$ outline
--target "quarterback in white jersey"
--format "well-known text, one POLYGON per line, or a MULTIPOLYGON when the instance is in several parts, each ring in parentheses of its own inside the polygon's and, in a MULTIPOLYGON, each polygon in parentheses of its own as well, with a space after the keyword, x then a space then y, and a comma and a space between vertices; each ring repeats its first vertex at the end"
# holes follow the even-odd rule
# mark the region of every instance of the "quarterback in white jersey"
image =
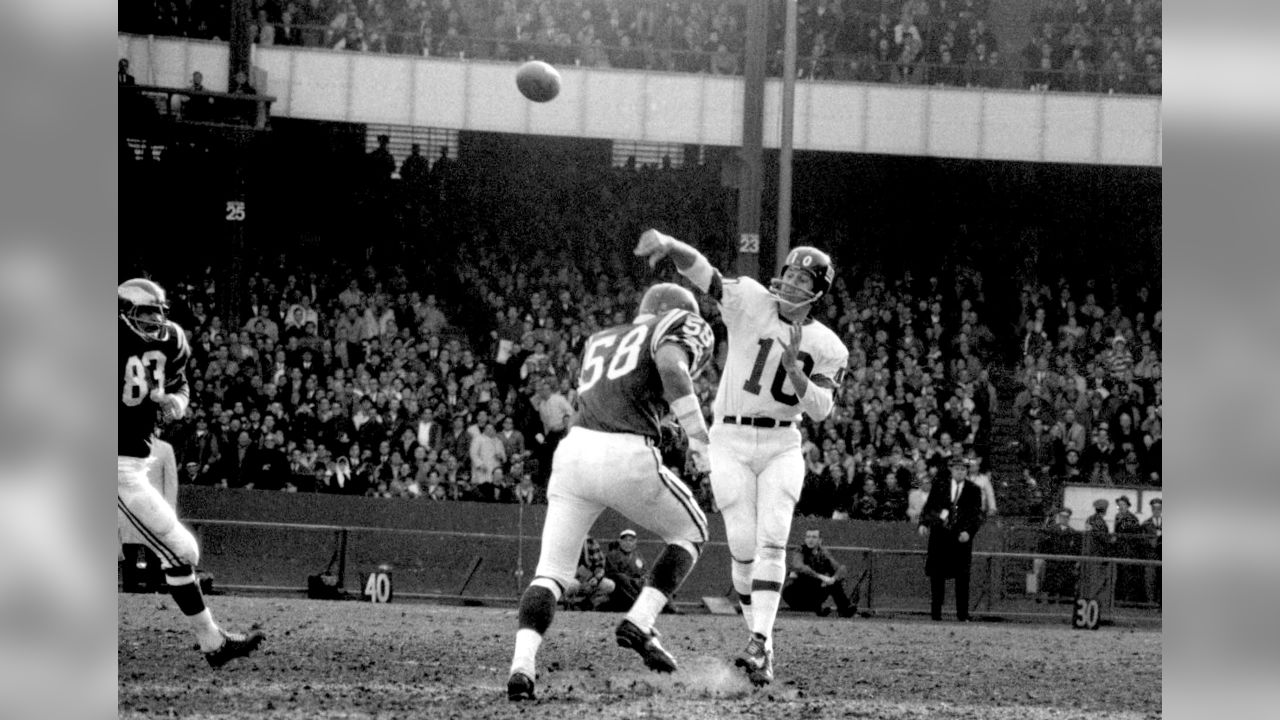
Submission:
POLYGON ((651 265, 670 255, 679 272, 719 303, 728 332, 728 354, 713 407, 715 424, 711 427, 709 454, 712 490, 724 519, 732 560, 732 578, 751 636, 745 650, 734 660, 757 685, 774 680, 772 631, 786 574, 785 559, 794 507, 801 492, 805 470, 798 427, 802 414, 820 422, 833 411, 834 391, 847 365, 849 352, 833 331, 809 317, 809 307, 830 289, 834 273, 829 255, 813 247, 797 247, 790 252, 782 275, 767 289, 752 278, 725 279, 694 247, 654 230, 647 230, 641 237, 634 254, 648 258, 651 265))

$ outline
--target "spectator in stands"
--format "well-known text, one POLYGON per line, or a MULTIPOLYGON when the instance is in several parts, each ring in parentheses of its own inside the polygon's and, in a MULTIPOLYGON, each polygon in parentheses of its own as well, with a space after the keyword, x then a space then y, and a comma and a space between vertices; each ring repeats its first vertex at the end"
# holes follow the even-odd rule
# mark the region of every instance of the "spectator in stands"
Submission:
POLYGON ((133 75, 129 73, 129 60, 126 58, 120 58, 118 61, 118 85, 131 86, 135 85, 136 81, 133 75))
POLYGON ((362 456, 362 451, 358 445, 352 445, 348 455, 338 457, 327 471, 323 488, 326 492, 345 495, 362 496, 368 489, 368 472, 362 456))
POLYGON ((792 610, 811 612, 824 617, 830 614, 830 609, 825 604, 828 598, 833 599, 840 617, 845 618, 852 617, 856 612, 856 605, 850 598, 844 586, 848 573, 846 566, 837 562, 823 546, 820 531, 816 529, 807 529, 802 545, 792 552, 789 564, 788 582, 782 593, 782 598, 792 610))
MULTIPOLYGON (((1061 89, 1068 92, 1097 92, 1098 86, 1095 74, 1086 59, 1082 57, 1072 59, 1067 73, 1063 76, 1061 89)), ((1069 320, 1071 332, 1076 329, 1075 318, 1071 316, 1069 320)), ((1065 341, 1068 345, 1075 340, 1075 336, 1071 336, 1065 341)))
MULTIPOLYGON (((213 98, 206 96, 195 95, 186 97, 181 100, 181 114, 184 119, 191 121, 206 121, 212 119, 212 108, 213 98)), ((203 74, 199 71, 193 71, 191 83, 186 89, 191 92, 198 93, 208 92, 203 83, 203 74)))
POLYGON ((1104 424, 1095 431, 1093 441, 1082 456, 1081 461, 1082 470, 1091 484, 1112 484, 1112 472, 1118 459, 1118 450, 1111 441, 1108 430, 1104 424))
POLYGON ((421 189, 426 188, 430 170, 429 162, 421 154, 421 145, 413 142, 409 156, 405 158, 400 169, 400 176, 410 188, 421 189))
POLYGON ((501 470, 501 466, 507 459, 504 443, 498 435, 492 422, 487 422, 483 427, 483 431, 472 439, 469 448, 469 456, 471 460, 472 475, 474 482, 479 483, 488 482, 492 473, 496 470, 501 470))
POLYGON ((1013 75, 1007 67, 999 50, 989 49, 985 68, 983 72, 981 85, 988 88, 999 89, 1009 88, 1014 84, 1013 75))
POLYGON ((219 464, 221 460, 221 445, 216 434, 210 431, 208 418, 201 414, 196 417, 195 430, 182 445, 180 454, 185 464, 195 463, 194 472, 191 481, 200 485, 213 479, 210 474, 219 464))
POLYGON ((527 450, 524 435, 515 427, 515 418, 508 416, 502 419, 503 430, 500 435, 506 458, 510 463, 521 462, 531 455, 527 450))
POLYGON ((229 94, 236 95, 257 95, 257 88, 252 86, 248 79, 248 74, 242 70, 236 70, 236 75, 232 79, 232 84, 228 89, 229 94))
MULTIPOLYGON (((367 155, 367 165, 370 179, 378 183, 389 180, 396 169, 396 162, 389 149, 390 139, 388 135, 381 134, 377 137, 378 147, 367 155)), ((366 305, 367 311, 372 313, 372 309, 366 305)))
POLYGON ((873 520, 877 518, 879 504, 878 497, 878 488, 874 477, 868 473, 862 482, 861 491, 856 498, 850 518, 857 520, 873 520))
POLYGON ((532 402, 540 417, 542 424, 541 437, 534 438, 540 443, 539 467, 543 469, 544 474, 549 472, 553 455, 557 446, 567 431, 575 411, 563 394, 553 391, 551 380, 544 378, 536 382, 536 394, 532 402))
POLYGON ((944 47, 940 52, 937 66, 933 69, 932 84, 947 86, 962 86, 964 82, 964 74, 962 68, 954 62, 950 48, 944 47))
POLYGON ((1156 95, 1162 95, 1162 60, 1161 55, 1153 51, 1148 51, 1143 54, 1141 86, 1141 91, 1147 94, 1156 95))
MULTIPOLYGON (((252 482, 252 469, 255 459, 256 449, 253 444, 251 434, 246 430, 240 430, 235 434, 236 444, 231 451, 223 456, 224 465, 220 473, 220 483, 223 487, 242 488, 252 482)), ((239 427, 239 420, 233 420, 233 429, 239 427)))

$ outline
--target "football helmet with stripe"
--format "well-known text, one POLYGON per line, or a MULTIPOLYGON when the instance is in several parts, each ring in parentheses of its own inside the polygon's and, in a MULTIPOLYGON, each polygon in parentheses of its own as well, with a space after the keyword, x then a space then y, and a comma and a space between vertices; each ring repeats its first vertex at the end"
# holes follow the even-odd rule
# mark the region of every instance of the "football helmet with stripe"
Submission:
POLYGON ((167 314, 169 307, 165 290, 158 284, 146 278, 136 278, 125 281, 118 286, 118 311, 120 316, 133 331, 146 340, 163 340, 168 332, 167 314))

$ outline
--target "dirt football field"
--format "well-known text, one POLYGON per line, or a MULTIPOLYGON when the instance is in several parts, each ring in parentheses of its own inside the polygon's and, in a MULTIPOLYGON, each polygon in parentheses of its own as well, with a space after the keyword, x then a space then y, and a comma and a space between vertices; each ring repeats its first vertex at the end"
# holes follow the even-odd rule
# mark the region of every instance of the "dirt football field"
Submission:
POLYGON ((694 614, 660 616, 664 644, 682 664, 677 674, 661 676, 646 672, 635 654, 614 645, 613 628, 622 615, 560 611, 539 653, 538 701, 515 704, 506 701, 505 685, 516 624, 515 609, 415 604, 387 604, 230 596, 214 596, 209 603, 224 626, 239 630, 258 624, 269 636, 260 653, 213 672, 196 650, 184 619, 165 595, 118 595, 118 713, 119 717, 246 718, 553 718, 557 720, 752 718, 810 720, 821 718, 957 718, 1021 720, 1081 718, 1141 718, 1161 716, 1161 632, 1118 628, 1074 630, 1067 625, 944 622, 781 615, 775 632, 777 681, 764 689, 753 689, 730 660, 747 638, 741 617, 694 614))

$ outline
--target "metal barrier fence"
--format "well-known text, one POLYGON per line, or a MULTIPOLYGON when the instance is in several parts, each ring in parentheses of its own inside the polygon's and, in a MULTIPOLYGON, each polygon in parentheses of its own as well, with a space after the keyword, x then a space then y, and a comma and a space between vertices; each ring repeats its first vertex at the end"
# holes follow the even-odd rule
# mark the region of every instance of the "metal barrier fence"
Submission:
MULTIPOLYGON (((330 569, 350 595, 359 595, 368 575, 382 568, 394 577, 394 598, 502 605, 513 605, 534 573, 539 547, 537 531, 514 534, 381 528, 377 527, 202 519, 185 521, 195 528, 202 550, 202 567, 217 576, 217 587, 235 592, 305 594, 307 576, 330 569)), ((971 614, 984 619, 1068 620, 1077 598, 1096 599, 1104 621, 1131 625, 1160 623, 1162 561, 1090 555, 1057 555, 1033 552, 974 551, 971 569, 971 614)), ((929 584, 923 570, 925 550, 838 546, 826 548, 849 569, 848 589, 858 595, 860 612, 881 616, 925 614, 929 611, 929 584)), ((676 599, 684 609, 701 608, 700 597, 731 595, 728 579, 729 556, 727 543, 714 541, 705 545, 702 558, 676 599)), ((641 542, 641 552, 651 560, 661 547, 658 541, 641 542)), ((948 585, 947 616, 953 615, 954 600, 948 585)))

